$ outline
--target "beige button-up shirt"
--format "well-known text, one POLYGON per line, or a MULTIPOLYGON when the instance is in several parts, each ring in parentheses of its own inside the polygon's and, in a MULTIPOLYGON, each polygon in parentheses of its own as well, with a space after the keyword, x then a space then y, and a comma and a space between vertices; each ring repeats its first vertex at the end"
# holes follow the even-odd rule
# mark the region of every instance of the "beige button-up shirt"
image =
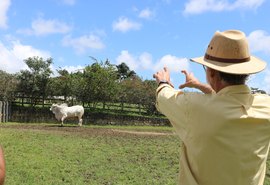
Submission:
POLYGON ((249 88, 245 85, 237 85, 224 88, 216 94, 205 94, 193 92, 186 93, 174 89, 167 84, 163 84, 157 88, 157 109, 168 118, 183 142, 181 149, 179 184, 184 185, 263 185, 266 169, 266 162, 269 150, 270 140, 270 98, 268 95, 256 94, 252 94, 249 88))

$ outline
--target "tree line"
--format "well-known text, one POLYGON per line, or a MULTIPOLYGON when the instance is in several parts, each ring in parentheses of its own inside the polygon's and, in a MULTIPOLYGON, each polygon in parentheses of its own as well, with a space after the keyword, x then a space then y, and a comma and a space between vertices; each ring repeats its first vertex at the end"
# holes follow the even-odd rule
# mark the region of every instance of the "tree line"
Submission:
POLYGON ((30 57, 24 60, 28 68, 15 74, 11 74, 0 70, 0 100, 9 101, 13 101, 19 98, 23 98, 27 97, 30 101, 31 106, 34 107, 40 103, 41 99, 43 103, 48 99, 52 99, 58 97, 62 97, 64 101, 72 104, 75 102, 79 102, 86 106, 94 106, 98 103, 102 103, 103 108, 110 103, 115 103, 119 104, 123 107, 124 104, 136 104, 140 108, 146 109, 148 113, 152 114, 156 113, 155 106, 155 94, 156 84, 154 80, 144 80, 137 75, 135 71, 129 69, 129 67, 124 63, 117 65, 111 64, 109 60, 103 61, 99 61, 92 57, 91 58, 94 62, 90 65, 88 65, 82 69, 73 72, 69 72, 65 69, 58 69, 57 72, 59 74, 55 75, 50 67, 53 62, 53 58, 44 59, 41 57, 36 56, 34 57, 30 57))

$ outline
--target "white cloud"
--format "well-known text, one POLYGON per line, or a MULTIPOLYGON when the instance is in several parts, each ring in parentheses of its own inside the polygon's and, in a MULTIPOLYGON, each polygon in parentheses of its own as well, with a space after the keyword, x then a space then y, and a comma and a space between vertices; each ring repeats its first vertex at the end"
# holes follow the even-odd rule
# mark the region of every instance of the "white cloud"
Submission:
POLYGON ((148 19, 152 19, 155 15, 154 11, 151 11, 151 10, 147 8, 143 10, 139 13, 139 17, 141 18, 148 19))
POLYGON ((247 38, 248 38, 250 49, 253 52, 263 52, 267 54, 270 54, 270 35, 266 32, 262 30, 256 30, 252 32, 251 32, 247 38))
POLYGON ((65 69, 66 70, 70 73, 73 73, 78 71, 82 71, 85 67, 80 65, 76 66, 67 66, 61 67, 61 69, 65 69))
POLYGON ((0 28, 7 28, 7 12, 9 8, 9 7, 11 4, 11 0, 1 0, 0 3, 0 28))
POLYGON ((121 50, 121 53, 116 59, 117 64, 126 63, 131 70, 135 70, 139 68, 139 61, 135 58, 137 57, 132 56, 127 50, 123 50, 122 52, 121 50))
POLYGON ((152 55, 146 52, 145 52, 141 54, 138 59, 140 62, 140 66, 141 64, 142 69, 151 69, 153 67, 152 60, 152 55))
POLYGON ((81 66, 82 65, 74 66, 69 66, 59 67, 57 68, 53 65, 50 66, 50 67, 53 72, 52 76, 57 77, 55 76, 59 76, 58 70, 66 70, 70 73, 75 73, 79 71, 83 72, 83 71, 85 67, 81 66))
POLYGON ((27 67, 25 63, 24 64, 24 60, 30 57, 38 56, 46 59, 50 57, 50 53, 49 52, 40 50, 32 47, 33 46, 25 45, 21 44, 19 40, 14 40, 10 42, 11 46, 12 47, 8 48, 5 43, 4 45, 0 40, 0 56, 1 54, 0 61, 0 69, 9 73, 14 73, 18 72, 23 69, 27 69, 27 67))
POLYGON ((267 70, 265 70, 264 82, 265 86, 264 84, 264 88, 269 94, 270 92, 270 71, 268 68, 267 70))
POLYGON ((116 59, 117 64, 119 64, 123 62, 127 64, 128 65, 130 69, 135 71, 139 69, 140 70, 150 70, 155 72, 160 70, 161 69, 165 66, 167 66, 171 72, 179 72, 184 69, 188 70, 189 66, 189 64, 188 59, 184 58, 179 58, 175 56, 170 55, 166 55, 164 56, 159 60, 155 63, 153 63, 151 54, 145 52, 138 56, 131 55, 127 50, 123 50, 119 56, 116 59))
POLYGON ((231 9, 243 8, 246 9, 255 9, 262 5, 263 4, 265 0, 237 0, 236 2, 231 5, 231 9))
POLYGON ((209 11, 213 12, 228 11, 239 9, 255 9, 262 5, 265 0, 237 0, 233 2, 231 2, 227 0, 189 0, 185 5, 184 14, 198 14, 209 11))
POLYGON ((258 88, 267 92, 268 93, 270 93, 270 69, 268 68, 263 71, 259 73, 253 74, 249 76, 247 83, 249 87, 258 88))
POLYGON ((76 38, 71 38, 71 36, 65 36, 62 42, 64 46, 66 46, 74 48, 77 53, 80 54, 84 53, 87 49, 103 49, 105 46, 101 40, 99 36, 92 34, 88 34, 90 35, 84 35, 80 37, 76 38))
POLYGON ((141 28, 141 24, 136 22, 132 21, 125 17, 120 17, 118 20, 113 23, 113 30, 115 31, 126 32, 132 30, 139 30, 141 28))
POLYGON ((62 34, 67 33, 71 31, 72 27, 65 23, 57 20, 51 19, 53 20, 47 20, 40 18, 38 18, 32 22, 31 29, 26 29, 18 30, 19 33, 22 33, 30 35, 45 35, 58 33, 62 34))
MULTIPOLYGON (((260 52, 264 53, 269 56, 270 56, 270 34, 263 30, 256 30, 252 32, 247 36, 249 42, 249 46, 252 54, 256 52, 260 52)), ((270 90, 270 69, 269 67, 261 73, 257 74, 252 77, 250 81, 251 87, 257 87, 261 89, 266 90, 269 94, 270 90)))
POLYGON ((179 58, 175 56, 169 55, 165 55, 155 64, 154 69, 155 71, 159 71, 160 70, 165 66, 169 67, 168 68, 171 72, 175 72, 179 73, 182 70, 188 70, 189 68, 189 63, 187 58, 179 58))

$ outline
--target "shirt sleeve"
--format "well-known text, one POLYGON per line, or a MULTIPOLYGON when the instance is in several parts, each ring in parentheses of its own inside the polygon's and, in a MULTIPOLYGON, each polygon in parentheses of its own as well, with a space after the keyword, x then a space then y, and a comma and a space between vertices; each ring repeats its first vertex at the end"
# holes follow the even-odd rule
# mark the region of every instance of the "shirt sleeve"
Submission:
POLYGON ((156 104, 158 111, 165 115, 169 120, 173 126, 176 130, 177 133, 183 141, 184 141, 187 134, 187 124, 190 116, 189 115, 189 108, 185 94, 181 91, 173 89, 170 85, 166 84, 162 84, 157 88, 156 93, 157 93, 156 104))

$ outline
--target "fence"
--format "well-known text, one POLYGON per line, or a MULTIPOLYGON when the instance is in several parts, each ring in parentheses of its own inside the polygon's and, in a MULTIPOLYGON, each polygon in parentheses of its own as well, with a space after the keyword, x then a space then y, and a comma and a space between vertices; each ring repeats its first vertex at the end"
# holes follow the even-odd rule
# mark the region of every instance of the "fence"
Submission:
POLYGON ((9 102, 1 101, 0 102, 0 122, 8 122, 10 117, 10 111, 11 113, 10 108, 10 104, 9 102))
MULTIPOLYGON (((112 103, 106 102, 106 104, 102 103, 88 104, 84 104, 85 112, 83 119, 84 124, 113 125, 143 125, 168 126, 170 125, 169 121, 165 118, 158 115, 155 117, 149 117, 149 113, 148 113, 146 108, 141 105, 136 104, 120 103, 112 103)), ((53 102, 59 102, 63 103, 65 101, 61 99, 48 99, 42 100, 41 104, 35 104, 35 106, 31 106, 30 98, 22 97, 13 102, 12 102, 10 106, 12 110, 12 113, 9 121, 14 122, 32 122, 37 123, 42 122, 51 123, 51 122, 55 123, 57 122, 53 113, 49 109, 53 102)), ((69 119, 64 122, 69 123, 69 119)), ((70 121, 72 122, 74 123, 74 120, 70 121)))
MULTIPOLYGON (((83 117, 83 124, 106 125, 133 125, 131 126, 138 125, 166 126, 170 126, 170 125, 169 121, 165 118, 152 118, 136 116, 127 115, 109 114, 104 113, 92 112, 89 108, 85 108, 85 113, 83 117)), ((35 123, 59 123, 61 122, 57 121, 54 115, 49 109, 50 108, 36 108, 17 106, 14 103, 12 106, 12 114, 10 120, 12 122, 35 123)), ((71 119, 73 120, 65 120, 65 123, 69 123, 76 124, 78 123, 78 120, 77 120, 71 119)))
MULTIPOLYGON (((156 109, 155 108, 154 102, 152 103, 150 108, 142 104, 135 104, 120 102, 96 102, 94 103, 85 103, 83 104, 84 108, 92 108, 101 110, 105 111, 105 110, 114 112, 119 113, 128 113, 132 114, 149 115, 149 113, 157 113, 156 109)), ((29 106, 42 107, 49 107, 54 103, 66 103, 70 106, 78 104, 82 104, 83 103, 74 99, 71 100, 69 99, 65 101, 63 97, 49 98, 44 99, 40 98, 36 98, 34 103, 32 102, 30 97, 18 97, 11 103, 17 105, 29 107, 29 106)))

